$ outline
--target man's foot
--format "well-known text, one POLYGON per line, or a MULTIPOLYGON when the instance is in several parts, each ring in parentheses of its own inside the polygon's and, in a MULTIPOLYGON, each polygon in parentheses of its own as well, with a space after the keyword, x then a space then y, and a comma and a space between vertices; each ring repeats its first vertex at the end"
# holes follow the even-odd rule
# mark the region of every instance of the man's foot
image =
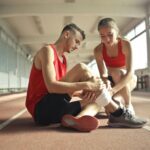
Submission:
POLYGON ((124 109, 123 108, 123 112, 122 115, 118 117, 114 116, 111 114, 110 113, 109 118, 108 125, 112 127, 123 127, 136 128, 140 128, 144 126, 148 121, 147 119, 141 118, 131 114, 128 110, 124 109))
POLYGON ((67 114, 68 115, 64 115, 61 122, 62 126, 71 128, 75 129, 79 131, 85 132, 89 132, 98 128, 99 126, 99 120, 97 118, 90 116, 83 116, 79 118, 75 117, 71 115, 67 114))

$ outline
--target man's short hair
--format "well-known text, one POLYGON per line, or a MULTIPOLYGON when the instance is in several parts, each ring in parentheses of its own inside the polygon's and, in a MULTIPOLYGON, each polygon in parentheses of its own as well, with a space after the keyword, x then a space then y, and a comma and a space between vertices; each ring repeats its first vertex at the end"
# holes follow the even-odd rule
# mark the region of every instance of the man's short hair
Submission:
POLYGON ((85 35, 84 31, 75 24, 73 23, 67 25, 63 28, 62 33, 65 31, 71 31, 75 33, 75 31, 77 31, 81 33, 83 40, 85 39, 85 35))

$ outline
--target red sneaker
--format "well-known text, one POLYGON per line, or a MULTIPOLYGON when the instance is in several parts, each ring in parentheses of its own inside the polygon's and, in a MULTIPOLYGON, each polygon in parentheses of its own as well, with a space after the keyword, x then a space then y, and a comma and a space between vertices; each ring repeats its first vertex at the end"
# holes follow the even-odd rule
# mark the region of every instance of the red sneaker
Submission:
POLYGON ((79 118, 75 117, 71 115, 67 114, 68 115, 64 115, 61 122, 62 126, 76 129, 76 130, 84 132, 89 132, 93 130, 98 128, 99 126, 99 120, 97 118, 90 116, 83 116, 79 118))

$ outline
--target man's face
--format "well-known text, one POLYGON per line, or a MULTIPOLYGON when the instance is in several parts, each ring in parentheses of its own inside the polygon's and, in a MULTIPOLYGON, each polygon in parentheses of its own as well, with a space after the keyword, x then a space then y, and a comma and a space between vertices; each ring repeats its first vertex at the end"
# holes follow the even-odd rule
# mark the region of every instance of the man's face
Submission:
POLYGON ((81 33, 79 31, 75 31, 75 33, 70 31, 68 33, 68 38, 66 40, 66 49, 65 50, 69 53, 72 51, 77 50, 79 47, 83 39, 81 33))

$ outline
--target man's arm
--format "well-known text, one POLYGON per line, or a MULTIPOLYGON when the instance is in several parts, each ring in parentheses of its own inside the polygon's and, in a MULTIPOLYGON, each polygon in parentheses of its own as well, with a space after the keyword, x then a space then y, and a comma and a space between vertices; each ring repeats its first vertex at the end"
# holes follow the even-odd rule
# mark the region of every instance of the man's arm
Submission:
POLYGON ((73 93, 73 92, 85 89, 90 90, 94 90, 96 89, 98 85, 93 85, 95 84, 91 81, 79 82, 70 82, 57 81, 55 77, 56 75, 54 65, 53 63, 54 59, 54 55, 53 51, 50 47, 46 46, 48 47, 44 47, 40 52, 39 57, 41 65, 41 68, 45 84, 48 90, 48 92, 53 93, 73 93))

